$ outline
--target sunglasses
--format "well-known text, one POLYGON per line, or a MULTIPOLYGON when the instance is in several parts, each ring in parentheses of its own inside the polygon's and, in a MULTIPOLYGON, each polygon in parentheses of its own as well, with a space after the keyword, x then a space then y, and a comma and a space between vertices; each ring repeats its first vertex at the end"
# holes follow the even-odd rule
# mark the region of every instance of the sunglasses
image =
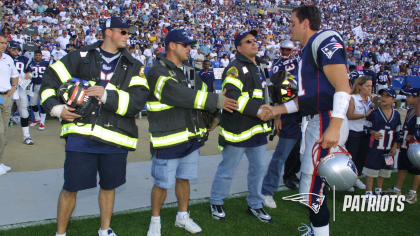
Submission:
POLYGON ((188 48, 186 47, 191 46, 191 44, 182 42, 175 42, 175 44, 179 44, 183 46, 184 48, 188 48))
POLYGON ((125 30, 111 29, 111 31, 117 31, 121 33, 121 35, 124 35, 128 34, 128 31, 125 30))
POLYGON ((254 42, 255 42, 259 41, 255 38, 251 38, 253 39, 244 40, 246 41, 240 43, 241 46, 243 43, 247 43, 250 44, 254 42))

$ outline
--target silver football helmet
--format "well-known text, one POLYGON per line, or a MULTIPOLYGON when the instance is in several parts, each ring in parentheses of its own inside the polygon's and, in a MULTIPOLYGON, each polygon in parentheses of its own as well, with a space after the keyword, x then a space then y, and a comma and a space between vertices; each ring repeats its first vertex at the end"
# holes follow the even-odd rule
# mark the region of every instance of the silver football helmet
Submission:
POLYGON ((320 159, 320 161, 316 168, 318 174, 325 184, 332 188, 335 186, 335 189, 339 191, 344 191, 348 190, 355 185, 358 178, 358 173, 355 165, 353 161, 351 156, 345 148, 339 146, 342 151, 332 153, 320 159))
POLYGON ((281 55, 283 59, 289 59, 294 49, 294 43, 290 40, 286 40, 282 42, 280 46, 281 55), (284 49, 286 50, 283 50, 284 49))
POLYGON ((408 158, 412 164, 418 168, 420 168, 420 143, 414 142, 416 143, 411 143, 408 149, 407 154, 408 158))

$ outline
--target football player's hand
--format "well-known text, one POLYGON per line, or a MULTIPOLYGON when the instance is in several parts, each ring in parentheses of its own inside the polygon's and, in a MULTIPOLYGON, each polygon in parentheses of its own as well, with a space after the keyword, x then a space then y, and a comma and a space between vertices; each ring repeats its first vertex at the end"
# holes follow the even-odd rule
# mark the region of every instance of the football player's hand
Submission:
POLYGON ((340 131, 342 120, 342 119, 333 117, 330 122, 330 123, 328 127, 320 139, 315 142, 318 143, 322 143, 322 148, 325 149, 333 147, 337 147, 339 141, 340 135, 340 131))
POLYGON ((105 88, 104 87, 99 85, 94 85, 96 86, 90 86, 87 90, 86 94, 89 96, 98 97, 100 100, 103 96, 105 91, 105 88))
POLYGON ((389 156, 395 156, 397 151, 396 149, 397 149, 395 145, 394 147, 392 147, 389 153, 389 156))
MULTIPOLYGON (((231 113, 238 108, 237 101, 233 99, 229 98, 225 96, 224 97, 224 105, 223 110, 225 110, 231 113)), ((224 88, 223 95, 225 95, 227 91, 226 88, 225 90, 224 88)))
POLYGON ((275 119, 275 128, 277 132, 277 135, 281 134, 280 133, 281 128, 282 130, 282 122, 280 118, 279 119, 275 119))
POLYGON ((409 143, 411 139, 413 136, 414 135, 407 135, 405 139, 406 142, 409 143))
POLYGON ((69 122, 73 122, 75 118, 80 118, 81 116, 77 114, 72 112, 73 111, 75 111, 75 108, 73 108, 65 106, 62 110, 60 117, 64 120, 68 121, 69 122))
POLYGON ((31 73, 26 73, 24 79, 26 80, 31 79, 32 75, 31 77, 31 73))
POLYGON ((274 118, 274 107, 271 106, 267 104, 260 106, 260 109, 262 109, 262 112, 256 116, 258 117, 258 118, 264 121, 266 121, 270 120, 274 118))
POLYGON ((379 132, 375 132, 374 137, 376 140, 379 140, 383 138, 383 135, 379 132))
POLYGON ((420 140, 420 124, 416 124, 415 128, 415 132, 414 136, 416 140, 420 140))
POLYGON ((213 130, 218 126, 218 122, 216 120, 215 122, 214 120, 213 125, 211 128, 207 129, 209 132, 213 130))

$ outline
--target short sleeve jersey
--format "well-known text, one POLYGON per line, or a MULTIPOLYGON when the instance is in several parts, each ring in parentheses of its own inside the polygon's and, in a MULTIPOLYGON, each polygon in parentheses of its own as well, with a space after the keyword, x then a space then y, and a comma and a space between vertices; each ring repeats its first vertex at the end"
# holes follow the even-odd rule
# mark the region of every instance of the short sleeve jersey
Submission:
POLYGON ((298 95, 299 109, 302 116, 313 115, 332 110, 333 108, 333 98, 335 90, 324 73, 323 66, 331 64, 342 64, 346 65, 347 59, 344 44, 342 38, 339 33, 333 30, 321 30, 312 36, 301 51, 298 76, 298 95))
POLYGON ((282 61, 280 57, 279 58, 275 58, 274 61, 275 61, 272 68, 273 73, 275 73, 279 71, 286 71, 290 73, 296 77, 298 76, 298 68, 299 58, 295 58, 284 61, 282 61))

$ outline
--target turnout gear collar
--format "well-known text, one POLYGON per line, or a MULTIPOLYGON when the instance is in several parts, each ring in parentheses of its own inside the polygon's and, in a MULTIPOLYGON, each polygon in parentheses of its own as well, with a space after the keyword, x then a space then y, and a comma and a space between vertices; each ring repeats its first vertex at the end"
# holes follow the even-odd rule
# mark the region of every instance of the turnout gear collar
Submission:
MULTIPOLYGON (((100 40, 91 45, 86 46, 81 49, 80 50, 82 57, 83 57, 82 53, 85 52, 91 51, 92 50, 96 50, 103 44, 103 40, 100 40)), ((132 56, 126 48, 122 48, 118 50, 120 52, 122 56, 126 57, 130 63, 136 63, 138 60, 133 57, 132 56)))

